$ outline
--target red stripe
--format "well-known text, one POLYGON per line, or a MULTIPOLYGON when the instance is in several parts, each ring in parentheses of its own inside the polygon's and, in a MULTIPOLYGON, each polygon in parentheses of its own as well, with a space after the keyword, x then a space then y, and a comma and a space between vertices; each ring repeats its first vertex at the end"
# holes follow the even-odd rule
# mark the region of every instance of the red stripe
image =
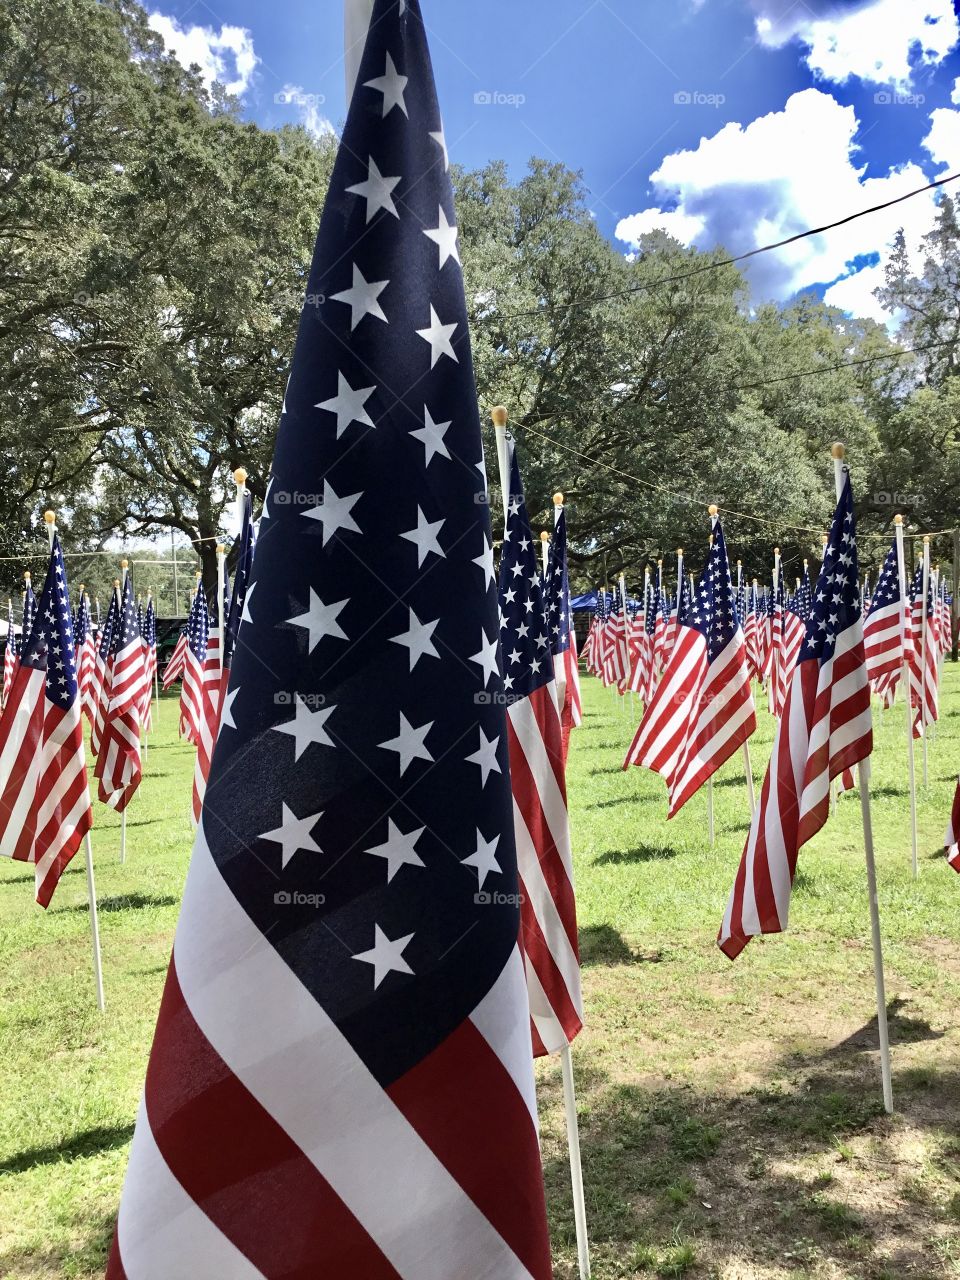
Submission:
POLYGON ((185 1002, 171 962, 146 1080, 145 1101, 151 1130, 163 1158, 189 1197, 268 1280, 316 1280, 319 1275, 370 1280, 400 1280, 399 1274, 308 1158, 238 1079, 202 1033, 185 1002))
MULTIPOLYGON (((552 1273, 538 1141, 534 1123, 512 1078, 475 1025, 466 1020, 436 1049, 386 1090, 404 1116, 537 1280, 549 1280, 552 1273)), ((366 1273, 354 1266, 344 1274, 344 1280, 367 1280, 366 1273)))

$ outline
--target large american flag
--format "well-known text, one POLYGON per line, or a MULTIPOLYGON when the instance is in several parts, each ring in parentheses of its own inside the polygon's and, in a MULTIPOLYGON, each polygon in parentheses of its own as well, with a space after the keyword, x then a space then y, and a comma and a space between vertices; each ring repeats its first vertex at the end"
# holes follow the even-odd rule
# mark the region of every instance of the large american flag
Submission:
POLYGON ((525 505, 516 451, 510 440, 510 497, 499 574, 500 652, 508 709, 509 753, 518 862, 523 901, 521 919, 535 1054, 556 1052, 571 1043, 583 1025, 575 897, 557 689, 533 537, 525 505))
POLYGON ((77 851, 92 822, 92 808, 87 779, 67 577, 59 538, 54 535, 48 572, 38 605, 34 602, 32 630, 22 637, 20 661, 0 722, 0 855, 35 864, 36 901, 46 908, 66 865, 77 851))
POLYGON ((131 576, 127 573, 117 601, 117 612, 113 624, 104 693, 104 722, 95 772, 99 780, 98 795, 101 801, 119 812, 123 811, 139 785, 142 774, 140 730, 140 716, 145 685, 145 674, 141 638, 137 621, 131 576))
POLYGON ((821 829, 828 817, 831 780, 868 757, 872 750, 872 719, 858 595, 859 578, 854 507, 849 476, 845 473, 842 492, 835 514, 798 661, 790 677, 767 774, 718 939, 720 947, 732 960, 754 935, 781 931, 787 927, 790 897, 799 849, 821 829))
POLYGON ((958 782, 955 792, 945 838, 945 846, 948 862, 956 871, 960 872, 960 778, 958 782))
POLYGON ((282 417, 243 629, 231 672, 232 719, 217 742, 151 1058, 108 1273, 110 1280, 245 1280, 326 1275, 362 1280, 547 1280, 551 1277, 523 964, 504 689, 497 661, 497 606, 488 508, 483 499, 481 435, 444 139, 418 0, 377 0, 359 78, 330 184, 282 417))
POLYGON ((677 643, 626 756, 623 767, 644 766, 665 777, 669 794, 668 817, 672 817, 708 778, 744 744, 757 726, 743 631, 736 612, 734 591, 721 523, 714 525, 712 548, 688 612, 679 629, 677 643))

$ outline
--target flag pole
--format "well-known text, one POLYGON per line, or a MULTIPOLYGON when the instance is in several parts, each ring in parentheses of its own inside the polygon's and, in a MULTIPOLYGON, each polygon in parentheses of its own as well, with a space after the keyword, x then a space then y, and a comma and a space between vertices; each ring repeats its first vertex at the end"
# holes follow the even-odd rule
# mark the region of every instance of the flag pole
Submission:
POLYGON ((217 546, 217 579, 218 605, 217 612, 219 637, 218 646, 218 660, 219 674, 222 681, 225 662, 225 601, 226 547, 222 544, 217 546))
POLYGON ((580 1280, 590 1280, 591 1270, 579 1132, 571 1047, 567 1043, 560 1052, 561 1063, 573 1200, 580 1280))
POLYGON ((550 534, 546 531, 542 531, 540 535, 541 547, 542 571, 544 580, 546 580, 548 569, 548 563, 550 540, 550 534))
MULTIPOLYGON (((581 1280, 589 1280, 590 1268, 584 1191, 571 1050, 568 1043, 561 1051, 561 1060, 576 1231, 581 1280)), ((507 438, 508 410, 503 406, 498 406, 490 412, 495 431, 499 472, 504 504, 504 516, 506 521, 510 496, 510 460, 507 438)))
POLYGON ((927 636, 927 598, 930 576, 930 535, 924 535, 923 542, 922 599, 920 618, 921 622, 920 704, 922 739, 922 782, 925 790, 928 786, 928 750, 926 682, 927 636))
MULTIPOLYGON (((96 895, 91 839, 89 829, 85 834, 85 857, 95 985, 98 1008, 101 1013, 105 1011, 105 1006, 97 900, 96 895)), ((56 517, 54 512, 49 510, 44 513, 44 520, 47 528, 49 547, 52 553, 56 526, 56 517)))
POLYGON ((912 858, 913 878, 917 881, 919 874, 916 784, 912 700, 910 689, 910 675, 906 644, 906 628, 908 604, 904 547, 903 516, 898 514, 894 517, 901 607, 900 627, 901 631, 902 668, 901 680, 904 687, 906 707, 908 772, 910 798, 912 858))
MULTIPOLYGON (((883 960, 873 836, 870 790, 870 756, 858 763, 860 798, 867 874, 877 1005, 878 1029, 884 1109, 889 1115, 894 1112, 883 960)), ((837 442, 832 447, 837 498, 840 499, 846 474, 845 447, 837 442)))
MULTIPOLYGON (((154 664, 155 668, 154 673, 154 690, 156 705, 157 724, 159 721, 159 707, 160 695, 158 669, 158 661, 156 661, 156 607, 154 613, 154 655, 155 659, 154 664)), ((152 590, 148 590, 148 609, 152 599, 152 590)))

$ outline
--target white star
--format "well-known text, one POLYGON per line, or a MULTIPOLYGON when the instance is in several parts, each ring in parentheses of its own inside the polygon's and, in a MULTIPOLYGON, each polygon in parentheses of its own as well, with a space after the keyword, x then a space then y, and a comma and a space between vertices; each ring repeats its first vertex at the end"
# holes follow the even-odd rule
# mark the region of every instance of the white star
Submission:
POLYGON ((300 819, 283 802, 281 827, 260 835, 259 839, 279 843, 282 847, 282 869, 286 867, 296 853, 301 850, 318 853, 322 852, 309 833, 323 813, 319 813, 300 819))
POLYGON ((374 966, 374 986, 376 990, 391 971, 412 975, 413 971, 402 957, 402 952, 412 939, 414 934, 407 935, 394 941, 389 940, 377 924, 375 927, 375 944, 371 950, 354 955, 353 958, 374 966))
POLYGON ((486 578, 492 583, 496 583, 496 576, 494 568, 493 551, 492 545, 488 543, 484 536, 484 549, 480 555, 471 561, 482 570, 486 578))
POLYGON ((405 116, 410 117, 403 96, 409 78, 398 73, 389 51, 386 55, 386 68, 383 76, 364 82, 364 87, 369 87, 383 94, 383 107, 382 116, 386 117, 394 107, 399 107, 405 116))
POLYGON ((297 616, 288 620, 289 625, 301 627, 309 631, 308 653, 312 652, 323 638, 348 638, 336 620, 343 608, 349 603, 348 599, 329 605, 325 605, 311 586, 309 607, 306 613, 297 616))
POLYGON ((370 156, 368 164, 368 179, 364 182, 348 188, 347 192, 361 196, 367 201, 366 220, 368 225, 380 208, 400 219, 391 194, 400 181, 401 177, 384 177, 380 172, 374 160, 370 156))
POLYGON ((448 259, 453 258, 459 265, 460 261, 457 245, 458 230, 456 225, 449 223, 442 205, 439 209, 439 216, 438 227, 434 229, 424 229, 423 234, 439 246, 439 268, 442 269, 448 259))
POLYGON ((398 752, 401 777, 415 759, 422 759, 432 763, 434 758, 425 747, 425 738, 434 725, 432 721, 418 728, 413 727, 401 711, 400 716, 400 730, 397 737, 377 745, 384 749, 398 752))
POLYGON ((241 615, 241 624, 245 622, 252 624, 252 618, 250 614, 250 603, 256 586, 256 582, 249 585, 245 595, 244 606, 241 615))
POLYGON ((421 508, 418 506, 417 528, 400 535, 404 539, 412 542, 417 546, 418 556, 418 568, 422 566, 427 555, 432 552, 445 559, 445 553, 440 546, 438 539, 438 534, 445 521, 444 519, 432 523, 427 521, 421 508))
POLYGON ((237 727, 233 717, 233 705, 239 692, 239 687, 228 691, 224 702, 220 726, 222 730, 225 727, 236 729, 237 727))
POLYGON ((476 852, 462 860, 462 864, 475 867, 478 873, 479 889, 483 889, 487 874, 500 874, 502 870, 496 858, 495 853, 499 840, 499 835, 489 841, 485 839, 479 829, 477 829, 477 847, 476 852))
POLYGON ((387 862, 387 882, 390 883, 402 866, 407 865, 423 868, 425 864, 415 851, 416 842, 426 828, 422 827, 407 834, 401 832, 392 819, 388 819, 388 837, 384 844, 364 850, 369 854, 385 858, 387 862))
POLYGON ((444 437, 448 428, 452 425, 452 421, 437 423, 433 421, 429 408, 425 404, 424 409, 424 426, 409 432, 413 437, 419 439, 425 448, 425 466, 429 466, 434 456, 438 454, 449 459, 450 455, 444 441, 444 437))
POLYGON ((441 127, 440 131, 430 132, 429 136, 438 143, 442 152, 445 170, 449 170, 449 156, 446 142, 444 129, 441 127))
POLYGON ((403 645, 409 649, 410 672, 412 672, 421 657, 426 656, 440 657, 432 641, 433 634, 440 620, 425 623, 420 622, 412 608, 409 611, 409 630, 391 638, 391 642, 403 645))
POLYGON ((367 313, 388 323, 387 318, 380 305, 378 298, 391 281, 367 282, 356 264, 353 264, 353 282, 351 288, 331 296, 331 300, 340 301, 351 307, 351 332, 355 329, 367 313))
POLYGON ((337 440, 346 430, 353 422, 372 427, 376 426, 364 406, 371 395, 377 390, 376 386, 353 390, 342 373, 338 371, 338 391, 336 396, 314 406, 337 415, 337 440))
POLYGON ((470 657, 470 661, 474 662, 481 667, 483 674, 483 684, 485 688, 491 676, 495 675, 498 669, 498 642, 495 636, 494 641, 488 641, 484 630, 482 630, 481 648, 478 653, 470 657))
POLYGON ((446 355, 459 364, 458 358, 454 351, 450 338, 458 326, 456 322, 446 325, 441 323, 432 303, 430 309, 430 326, 415 332, 431 345, 431 368, 435 367, 441 356, 446 355))
POLYGON ((297 695, 295 702, 295 719, 282 724, 273 726, 274 731, 293 737, 295 744, 295 762, 299 759, 311 744, 323 745, 331 747, 336 746, 324 728, 326 720, 336 708, 332 707, 312 710, 306 701, 297 695))
POLYGON ((326 546, 332 536, 341 529, 362 532, 350 514, 353 507, 363 494, 359 493, 342 498, 337 495, 328 481, 324 480, 323 502, 303 513, 304 517, 319 521, 323 526, 323 546, 326 546))
POLYGON ((500 766, 496 758, 496 754, 499 743, 499 736, 488 741, 481 726, 479 730, 480 736, 480 747, 477 752, 467 757, 465 761, 475 763, 480 767, 482 775, 481 787, 485 786, 487 780, 491 772, 502 773, 500 766))

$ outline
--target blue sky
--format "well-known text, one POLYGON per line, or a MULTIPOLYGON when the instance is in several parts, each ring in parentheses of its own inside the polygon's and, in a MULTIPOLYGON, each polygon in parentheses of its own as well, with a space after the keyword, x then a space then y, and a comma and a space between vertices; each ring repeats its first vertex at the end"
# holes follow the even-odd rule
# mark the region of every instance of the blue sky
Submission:
MULTIPOLYGON (((660 0, 487 0, 482 6, 451 0, 420 0, 430 36, 451 159, 471 168, 502 157, 517 177, 533 154, 582 170, 597 225, 625 253, 638 235, 656 225, 704 248, 719 242, 735 253, 898 195, 938 176, 960 171, 960 28, 952 0, 660 0)), ((266 126, 301 120, 316 130, 341 123, 344 113, 342 0, 200 0, 155 0, 153 23, 184 60, 194 60, 239 92, 248 115, 266 126)), ((815 240, 788 254, 767 255, 750 271, 755 298, 782 297, 812 287, 853 313, 882 315, 872 298, 891 236, 903 224, 913 246, 931 225, 933 198, 924 197, 815 240)))

